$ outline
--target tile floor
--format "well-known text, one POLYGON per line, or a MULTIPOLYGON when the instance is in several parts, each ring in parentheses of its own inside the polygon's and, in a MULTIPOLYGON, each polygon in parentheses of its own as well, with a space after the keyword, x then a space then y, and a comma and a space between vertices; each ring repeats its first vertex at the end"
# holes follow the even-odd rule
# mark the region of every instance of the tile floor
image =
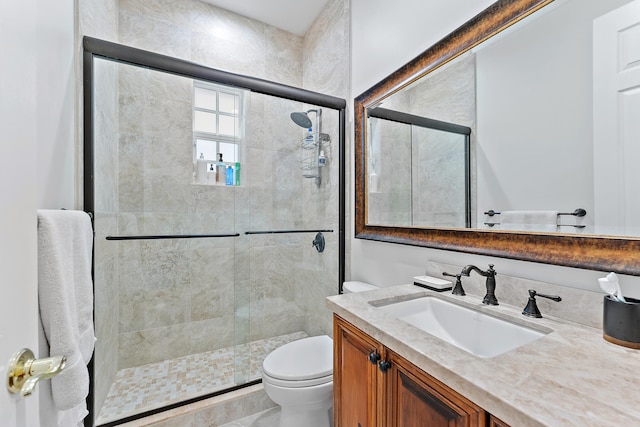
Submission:
MULTIPOLYGON (((98 425, 160 407, 234 386, 236 383, 234 378, 235 366, 240 366, 245 371, 243 376, 248 376, 248 381, 260 378, 262 360, 274 349, 284 344, 308 336, 304 331, 289 334, 244 344, 236 347, 235 352, 233 347, 178 358, 131 368, 119 370, 108 394, 97 421, 98 425), (234 354, 239 357, 240 365, 234 358, 234 354)), ((273 416, 279 417, 279 410, 253 415, 254 419, 248 425, 260 426, 273 424, 263 424, 263 419, 273 423, 273 416)), ((242 426, 246 424, 232 424, 228 427, 242 426)))

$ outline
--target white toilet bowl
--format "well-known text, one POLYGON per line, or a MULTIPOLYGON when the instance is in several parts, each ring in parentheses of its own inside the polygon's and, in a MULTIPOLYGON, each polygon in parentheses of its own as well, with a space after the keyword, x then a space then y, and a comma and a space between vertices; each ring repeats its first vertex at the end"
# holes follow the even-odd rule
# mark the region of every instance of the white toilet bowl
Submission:
POLYGON ((330 427, 330 411, 332 404, 333 343, 331 338, 325 335, 306 338, 285 344, 272 352, 266 357, 263 363, 262 376, 264 389, 268 396, 276 403, 281 406, 280 427, 330 427))
MULTIPOLYGON (((331 427, 330 410, 332 406, 333 392, 333 342, 331 338, 325 335, 306 338, 285 344, 272 352, 263 360, 262 371, 263 385, 266 393, 274 402, 281 406, 280 427, 331 427)), ((358 282, 344 282, 343 293, 359 292, 368 290, 377 289, 377 287, 366 283, 358 282)))

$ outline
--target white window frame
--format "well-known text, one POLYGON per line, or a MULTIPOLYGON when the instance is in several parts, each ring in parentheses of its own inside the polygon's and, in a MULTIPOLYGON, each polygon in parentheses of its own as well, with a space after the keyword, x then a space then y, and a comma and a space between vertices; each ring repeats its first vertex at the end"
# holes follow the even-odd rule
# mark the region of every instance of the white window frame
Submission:
MULTIPOLYGON (((220 143, 232 144, 236 146, 236 158, 233 163, 238 162, 242 163, 244 149, 245 135, 244 128, 245 120, 245 90, 219 84, 194 80, 192 93, 193 139, 193 155, 194 163, 201 153, 197 153, 197 140, 209 141, 215 144, 216 152, 216 158, 207 160, 217 161, 217 153, 220 153, 220 143), (216 129, 219 130, 219 120, 220 116, 232 117, 238 120, 238 135, 224 135, 217 132, 196 131, 195 126, 195 112, 198 111, 214 114, 216 118, 216 129), (209 109, 200 107, 196 107, 195 100, 196 88, 212 91, 216 93, 216 110, 209 109), (237 113, 228 113, 219 111, 220 101, 220 93, 230 94, 238 97, 238 104, 237 113)), ((223 159, 224 162, 231 163, 230 159, 223 159)))

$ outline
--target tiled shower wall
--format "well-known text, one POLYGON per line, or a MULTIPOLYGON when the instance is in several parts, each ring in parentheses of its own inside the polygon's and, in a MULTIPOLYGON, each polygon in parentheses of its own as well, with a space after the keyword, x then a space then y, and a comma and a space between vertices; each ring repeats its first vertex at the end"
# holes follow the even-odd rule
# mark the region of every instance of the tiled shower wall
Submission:
MULTIPOLYGON (((313 218, 318 225, 323 224, 335 232, 325 234, 329 250, 320 255, 305 241, 304 247, 305 263, 311 265, 310 273, 304 277, 297 289, 297 297, 306 314, 305 319, 305 330, 310 335, 326 334, 331 336, 333 330, 331 313, 326 308, 324 297, 338 293, 338 274, 339 256, 338 251, 339 235, 338 231, 339 213, 337 207, 339 193, 338 134, 338 115, 334 112, 324 114, 323 131, 333 130, 331 134, 332 142, 325 152, 327 160, 320 191, 311 185, 306 185, 304 191, 305 217, 313 218)), ((350 95, 350 0, 330 0, 304 37, 303 48, 303 88, 310 90, 339 97, 348 100, 350 95)), ((350 158, 350 129, 348 125, 345 132, 346 182, 351 182, 348 177, 350 158)), ((345 224, 349 224, 350 201, 347 199, 345 224)), ((347 101, 347 118, 351 102, 347 101)))
MULTIPOLYGON (((325 149, 327 160, 320 185, 303 177, 299 167, 299 141, 305 132, 288 119, 289 113, 314 107, 251 93, 247 98, 246 148, 241 188, 226 188, 192 185, 190 83, 184 79, 121 65, 104 65, 109 85, 104 88, 106 103, 101 111, 110 134, 98 136, 118 147, 104 156, 104 168, 113 171, 101 203, 106 214, 97 215, 97 230, 110 230, 95 237, 101 258, 96 260, 96 281, 108 285, 96 291, 103 303, 96 304, 97 352, 98 375, 96 393, 97 407, 103 399, 116 369, 276 335, 305 330, 308 334, 331 333, 331 318, 325 307, 324 296, 337 293, 338 251, 338 113, 324 110, 322 131, 331 134, 332 144, 325 149), (241 233, 240 239, 105 242, 104 234, 222 233, 231 230, 241 233), (246 230, 323 228, 335 230, 325 234, 327 249, 321 255, 311 246, 312 234, 244 236, 246 230)), ((342 97, 348 98, 348 0, 331 1, 304 38, 195 0, 164 2, 145 0, 121 0, 118 4, 117 37, 96 28, 101 13, 113 6, 114 2, 80 2, 79 10, 86 34, 236 72, 342 97)))
MULTIPOLYGON (((302 267, 304 236, 242 236, 238 239, 199 241, 199 259, 195 259, 191 241, 140 244, 141 248, 122 242, 120 248, 133 246, 130 252, 121 251, 121 261, 141 258, 141 265, 127 264, 132 270, 124 271, 125 262, 120 262, 120 368, 167 358, 177 348, 181 355, 234 344, 234 288, 239 306, 252 301, 240 312, 250 314, 249 339, 258 339, 304 329, 304 311, 296 298, 297 288, 306 276, 302 267), (173 272, 154 279, 153 273, 171 264, 173 272)), ((185 144, 171 144, 172 154, 160 149, 155 167, 144 168, 149 182, 142 192, 135 184, 142 179, 141 157, 137 142, 150 136, 121 135, 121 150, 134 150, 121 155, 121 196, 126 182, 135 186, 121 198, 120 232, 133 233, 143 220, 146 234, 158 233, 201 232, 206 233, 317 227, 313 217, 305 216, 302 195, 305 186, 314 185, 302 178, 298 168, 298 142, 304 132, 288 120, 289 113, 303 108, 300 104, 255 94, 249 96, 246 127, 247 145, 243 167, 243 189, 191 185, 192 159, 190 125, 190 88, 171 89, 160 96, 128 83, 131 93, 121 94, 122 112, 158 107, 142 120, 123 112, 123 119, 130 116, 132 126, 153 127, 158 117, 183 118, 157 131, 157 138, 163 138, 171 128, 171 138, 185 144), (151 203, 140 201, 137 206, 125 206, 134 194, 145 194, 151 203), (167 99, 169 94, 185 94, 183 99, 167 99), (200 225, 195 230, 190 221, 200 225)), ((120 9, 120 39, 122 43, 192 60, 206 65, 299 86, 302 79, 302 38, 197 1, 184 2, 172 9, 154 2, 122 1, 120 9)), ((145 154, 163 145, 158 141, 147 146, 145 154)), ((315 188, 321 199, 327 194, 315 188)))

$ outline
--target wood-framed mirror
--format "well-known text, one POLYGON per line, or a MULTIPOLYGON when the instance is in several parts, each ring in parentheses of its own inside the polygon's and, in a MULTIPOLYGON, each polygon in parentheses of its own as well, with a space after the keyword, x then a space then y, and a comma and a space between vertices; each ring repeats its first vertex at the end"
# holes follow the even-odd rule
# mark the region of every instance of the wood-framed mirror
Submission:
MULTIPOLYGON (((607 198, 612 182, 603 180, 596 164, 611 151, 610 147, 592 147, 592 140, 604 131, 589 122, 588 138, 577 138, 584 140, 591 138, 585 152, 593 153, 585 157, 594 164, 594 171, 587 171, 583 181, 591 183, 587 191, 601 193, 599 205, 591 200, 585 200, 586 206, 575 203, 568 207, 541 203, 540 208, 546 210, 556 208, 563 212, 587 208, 585 227, 579 218, 573 218, 568 230, 559 228, 554 233, 545 229, 531 230, 489 229, 483 222, 483 215, 489 210, 525 210, 520 205, 488 206, 480 201, 483 190, 478 188, 484 171, 477 170, 483 154, 482 143, 474 133, 477 116, 473 120, 471 164, 472 190, 471 200, 472 224, 453 222, 414 223, 406 221, 403 215, 370 215, 369 210, 377 207, 370 193, 379 191, 374 161, 380 146, 387 146, 398 141, 371 139, 372 130, 369 118, 372 109, 393 106, 392 95, 398 96, 423 79, 445 74, 451 65, 462 60, 481 45, 492 44, 517 27, 513 24, 537 20, 538 16, 551 15, 550 10, 563 8, 564 13, 573 13, 566 7, 569 2, 582 3, 578 0, 499 0, 462 26, 359 96, 354 100, 355 152, 355 238, 426 247, 602 271, 614 271, 619 273, 640 276, 640 231, 621 231, 606 224, 595 214, 613 223, 619 219, 618 211, 635 221, 632 208, 621 207, 607 198), (606 216, 601 213, 610 206, 615 207, 606 216)), ((398 191, 394 188, 389 204, 403 204, 403 200, 398 201, 398 191)), ((565 194, 559 193, 560 200, 581 191, 565 188, 565 194)), ((632 4, 632 0, 614 0, 618 8, 632 4)), ((637 47, 640 37, 633 35, 626 38, 637 47)), ((546 100, 552 103, 570 95, 560 94, 557 99, 546 100)), ((610 15, 609 10, 597 12, 595 16, 610 15)), ((422 206, 421 202, 410 200, 407 204, 422 206)), ((547 42, 562 44, 566 41, 555 39, 547 42)), ((588 23, 595 22, 592 17, 584 16, 588 23)), ((565 19, 554 18, 557 22, 573 22, 565 19)), ((394 165, 395 170, 405 166, 401 163, 394 165)), ((540 41, 539 50, 545 46, 541 37, 540 41)), ((390 186, 385 176, 382 185, 390 186)), ((587 77, 591 78, 592 70, 587 70, 587 77)), ((575 175, 565 170, 565 176, 575 175)), ((593 105, 594 115, 599 108, 593 105)), ((469 125, 458 121, 455 125, 469 125)), ((432 116, 427 119, 443 120, 432 116)), ((524 108, 522 115, 528 114, 524 108)))

